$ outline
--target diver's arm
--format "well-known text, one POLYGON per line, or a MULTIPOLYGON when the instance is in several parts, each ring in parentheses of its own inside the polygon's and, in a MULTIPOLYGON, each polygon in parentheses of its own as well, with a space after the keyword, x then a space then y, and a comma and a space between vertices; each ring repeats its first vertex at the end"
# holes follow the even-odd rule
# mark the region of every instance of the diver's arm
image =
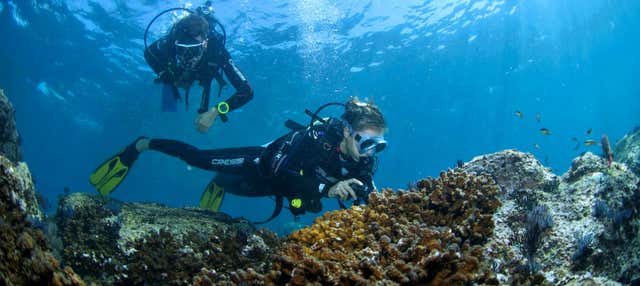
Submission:
POLYGON ((236 109, 242 106, 248 102, 253 98, 253 91, 248 81, 239 69, 235 64, 231 58, 227 50, 222 46, 221 57, 221 66, 224 73, 231 84, 235 88, 236 92, 225 101, 228 105, 230 110, 236 109))

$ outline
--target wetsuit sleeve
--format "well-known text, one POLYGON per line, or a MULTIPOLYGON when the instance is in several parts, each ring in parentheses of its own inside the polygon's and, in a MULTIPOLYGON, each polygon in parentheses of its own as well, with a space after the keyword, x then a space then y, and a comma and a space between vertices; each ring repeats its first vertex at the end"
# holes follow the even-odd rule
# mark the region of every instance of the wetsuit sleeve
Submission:
POLYGON ((158 76, 155 82, 171 83, 174 79, 174 71, 171 65, 171 49, 170 51, 171 46, 168 38, 164 37, 152 43, 144 52, 144 56, 146 61, 152 69, 158 76))
POLYGON ((223 47, 221 47, 220 65, 225 75, 236 91, 233 95, 226 100, 226 102, 232 110, 239 108, 248 102, 253 98, 253 91, 248 81, 240 70, 235 64, 231 58, 229 52, 223 47))

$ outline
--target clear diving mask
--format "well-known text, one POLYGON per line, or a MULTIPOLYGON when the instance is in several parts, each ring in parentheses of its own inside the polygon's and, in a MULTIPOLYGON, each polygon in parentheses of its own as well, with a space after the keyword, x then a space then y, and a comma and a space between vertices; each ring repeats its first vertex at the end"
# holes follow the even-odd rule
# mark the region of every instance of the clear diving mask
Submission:
POLYGON ((175 44, 176 58, 179 66, 186 68, 194 68, 198 63, 204 54, 206 46, 206 40, 202 41, 203 42, 189 44, 185 43, 180 43, 176 40, 175 44))
POLYGON ((384 150, 388 144, 384 137, 379 135, 377 136, 373 136, 357 132, 354 137, 357 142, 358 149, 360 154, 371 156, 384 150))

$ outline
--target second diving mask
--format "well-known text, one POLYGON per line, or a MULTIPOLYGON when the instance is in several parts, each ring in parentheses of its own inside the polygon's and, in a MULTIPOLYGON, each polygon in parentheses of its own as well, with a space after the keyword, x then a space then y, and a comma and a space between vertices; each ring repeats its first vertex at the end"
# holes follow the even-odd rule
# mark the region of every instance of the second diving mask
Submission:
POLYGON ((386 147, 388 143, 382 136, 370 136, 365 134, 357 133, 354 138, 357 142, 358 149, 360 154, 365 154, 370 156, 376 153, 383 151, 386 147))

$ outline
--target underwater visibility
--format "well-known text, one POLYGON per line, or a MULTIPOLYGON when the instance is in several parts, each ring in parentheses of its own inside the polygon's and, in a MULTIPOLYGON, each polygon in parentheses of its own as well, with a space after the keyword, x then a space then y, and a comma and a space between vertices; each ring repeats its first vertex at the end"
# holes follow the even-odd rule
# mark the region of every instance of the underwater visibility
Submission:
POLYGON ((0 0, 0 155, 0 285, 640 285, 640 37, 640 2, 625 0, 401 0, 310 0, 286 1, 219 0, 213 1, 0 0))

